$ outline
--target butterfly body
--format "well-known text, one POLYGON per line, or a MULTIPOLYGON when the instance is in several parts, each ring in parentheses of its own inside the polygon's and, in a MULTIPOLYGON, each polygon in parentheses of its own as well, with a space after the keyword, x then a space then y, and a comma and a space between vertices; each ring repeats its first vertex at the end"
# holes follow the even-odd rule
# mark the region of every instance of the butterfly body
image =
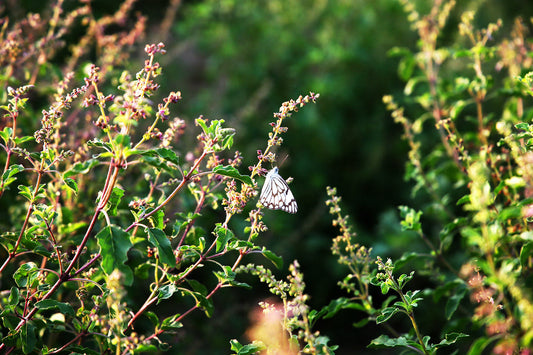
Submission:
POLYGON ((298 208, 294 197, 287 183, 279 174, 279 169, 275 166, 267 175, 261 192, 260 199, 261 204, 266 207, 273 210, 282 210, 289 213, 296 213, 298 208))

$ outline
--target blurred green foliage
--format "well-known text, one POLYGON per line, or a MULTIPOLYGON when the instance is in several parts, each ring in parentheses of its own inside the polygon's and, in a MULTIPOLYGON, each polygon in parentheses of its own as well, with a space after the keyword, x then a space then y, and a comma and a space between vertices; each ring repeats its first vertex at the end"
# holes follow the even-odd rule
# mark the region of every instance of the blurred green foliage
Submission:
MULTIPOLYGON (((413 251, 423 246, 414 233, 400 231, 397 207, 410 198, 412 184, 404 180, 407 147, 401 139, 401 127, 396 126, 382 103, 382 95, 403 91, 403 85, 398 77, 397 61, 386 54, 394 46, 414 48, 416 39, 401 7, 396 0, 315 0, 311 1, 289 0, 250 1, 234 0, 204 0, 200 1, 183 1, 170 33, 164 34, 168 53, 163 59, 164 80, 161 91, 182 90, 184 98, 175 113, 190 123, 200 114, 212 119, 223 119, 237 129, 234 147, 244 153, 245 167, 255 160, 257 147, 263 146, 272 118, 280 103, 301 93, 312 91, 322 94, 318 104, 307 108, 288 122, 289 129, 279 155, 280 161, 288 157, 280 169, 284 177, 295 177, 291 188, 301 208, 296 216, 266 210, 265 221, 272 232, 263 240, 287 262, 298 258, 307 282, 311 303, 319 307, 340 293, 336 284, 344 271, 330 254, 331 238, 334 234, 324 205, 326 185, 337 186, 348 214, 352 215, 362 243, 372 245, 376 254, 399 256, 408 244, 413 251)), ((227 353, 229 338, 242 336, 248 323, 246 318, 250 307, 263 297, 244 290, 231 290, 217 299, 215 319, 206 323, 203 313, 193 314, 187 326, 175 341, 180 353, 227 353)), ((482 24, 502 17, 505 28, 509 28, 516 14, 528 19, 533 12, 533 5, 522 1, 473 1, 461 1, 455 9, 443 40, 454 44, 459 15, 468 8, 477 12, 476 20, 482 24)), ((367 343, 353 344, 354 332, 381 332, 370 326, 358 331, 350 325, 357 319, 357 312, 324 324, 324 330, 340 348, 338 353, 352 353, 366 347, 367 343)), ((163 35, 155 30, 168 7, 165 1, 137 3, 138 10, 149 15, 148 37, 156 40, 163 35)), ((43 2, 25 1, 19 8, 38 12, 43 2)), ((105 13, 112 3, 95 0, 95 7, 105 13)), ((416 195, 417 203, 424 204, 426 196, 416 195)), ((372 336, 361 335, 362 340, 372 336)))

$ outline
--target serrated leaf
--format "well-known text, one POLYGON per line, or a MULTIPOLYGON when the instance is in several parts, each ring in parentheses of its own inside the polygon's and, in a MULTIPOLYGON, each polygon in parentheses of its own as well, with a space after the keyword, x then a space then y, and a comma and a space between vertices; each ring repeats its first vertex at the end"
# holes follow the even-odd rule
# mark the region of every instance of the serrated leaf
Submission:
POLYGON ((219 281, 220 283, 225 284, 230 283, 235 279, 236 273, 232 270, 230 266, 224 265, 226 266, 222 266, 223 271, 215 271, 213 272, 219 281))
POLYGON ((31 189, 27 186, 23 185, 18 185, 17 187, 19 190, 19 194, 24 197, 29 201, 33 200, 32 199, 32 193, 31 189))
POLYGON ((447 300, 445 307, 445 314, 447 319, 450 320, 452 316, 455 312, 457 309, 467 290, 465 286, 463 284, 462 287, 458 287, 453 293, 447 300))
POLYGON ((22 328, 20 334, 20 339, 22 343, 22 350, 24 354, 28 354, 34 350, 37 340, 35 334, 35 326, 30 322, 26 322, 22 328))
POLYGON ((145 312, 145 315, 150 321, 154 327, 158 327, 160 323, 159 324, 159 319, 157 315, 153 312, 152 311, 149 311, 145 312))
POLYGON ((89 141, 88 140, 87 145, 90 147, 96 147, 101 148, 109 152, 112 152, 112 147, 110 143, 109 142, 105 142, 97 138, 94 139, 89 141))
POLYGON ((529 124, 524 122, 521 122, 515 125, 515 127, 516 129, 521 130, 525 130, 525 131, 529 130, 529 124))
POLYGON ((131 139, 129 135, 123 134, 118 134, 114 139, 115 143, 120 146, 125 147, 129 147, 130 145, 131 139))
POLYGON ((130 286, 133 281, 133 271, 124 263, 128 260, 127 253, 132 246, 129 236, 130 235, 116 225, 107 226, 96 235, 100 248, 100 252, 102 256, 102 260, 101 267, 108 276, 117 268, 124 275, 124 284, 130 286))
POLYGON ((172 267, 176 267, 176 258, 174 255, 172 247, 169 239, 164 232, 160 229, 154 228, 149 228, 148 231, 148 238, 149 242, 153 244, 157 248, 159 255, 160 259, 163 263, 172 267))
POLYGON ((469 337, 469 335, 463 333, 459 333, 454 332, 446 334, 445 335, 445 339, 441 340, 441 342, 435 345, 435 348, 446 346, 456 343, 457 341, 458 340, 462 338, 469 337))
POLYGON ((207 299, 207 298, 203 296, 199 298, 199 304, 200 308, 204 310, 204 312, 208 318, 211 318, 213 314, 214 310, 214 305, 211 299, 207 299))
POLYGON ((122 188, 118 187, 114 187, 111 195, 108 202, 109 214, 113 216, 116 216, 118 207, 124 194, 124 190, 122 188))
POLYGON ((400 206, 398 207, 401 216, 403 220, 400 222, 403 231, 410 230, 418 232, 421 230, 421 226, 420 219, 422 215, 422 211, 417 211, 413 209, 406 206, 400 206))
POLYGON ((66 314, 71 316, 75 316, 75 312, 71 305, 69 304, 50 299, 46 299, 38 302, 35 305, 35 307, 42 310, 45 309, 58 309, 62 314, 66 314))
POLYGON ((231 166, 218 166, 213 169, 214 173, 236 179, 248 185, 253 185, 252 179, 248 175, 244 175, 240 174, 238 170, 235 167, 231 166))
POLYGON ((19 164, 16 164, 9 166, 9 168, 3 173, 2 178, 4 188, 5 188, 12 183, 18 179, 14 176, 18 173, 24 170, 23 166, 19 164))
POLYGON ((221 223, 217 223, 215 228, 214 233, 216 237, 216 251, 217 253, 223 250, 227 247, 228 241, 229 241, 234 238, 234 233, 230 230, 227 228, 223 227, 221 223))
POLYGON ((222 142, 222 144, 216 144, 217 148, 221 150, 228 149, 232 148, 233 142, 233 138, 235 134, 236 130, 233 128, 221 128, 216 130, 216 137, 218 142, 222 142))
POLYGON ((267 349, 266 345, 263 342, 259 341, 253 341, 253 343, 244 345, 242 345, 235 339, 231 339, 230 342, 231 349, 235 355, 251 355, 256 354, 262 351, 267 349))
POLYGON ((18 288, 14 287, 12 287, 10 291, 10 294, 8 298, 8 304, 12 306, 16 306, 18 303, 20 299, 20 292, 18 288))
MULTIPOLYGON (((0 132, 0 136, 4 142, 5 145, 8 145, 9 141, 9 139, 11 136, 13 132, 13 129, 10 127, 3 127, 5 128, 1 131, 0 132)), ((6 110, 8 109, 7 106, 2 105, 0 108, 6 110)))
POLYGON ((354 302, 347 298, 343 297, 331 301, 328 305, 324 307, 318 312, 317 312, 311 316, 311 312, 309 318, 311 322, 315 322, 315 318, 322 318, 327 319, 332 317, 342 310, 347 309, 357 309, 362 311, 366 311, 365 310, 364 306, 359 303, 354 302))
POLYGON ((20 145, 26 142, 35 140, 36 139, 32 136, 25 136, 21 137, 16 137, 15 136, 14 141, 16 145, 20 145))
POLYGON ((77 196, 78 193, 78 186, 75 180, 74 180, 70 178, 66 178, 62 181, 64 181, 66 186, 70 188, 77 196))
POLYGON ((174 293, 175 293, 179 291, 178 287, 172 283, 163 286, 159 288, 158 293, 158 304, 160 300, 171 298, 174 293))
POLYGON ((381 310, 381 314, 376 318, 376 324, 379 324, 385 322, 389 319, 395 314, 399 312, 399 311, 397 308, 393 307, 387 307, 381 310))
POLYGON ((195 124, 200 126, 202 129, 206 134, 207 136, 210 133, 212 133, 208 128, 206 124, 206 120, 201 118, 197 118, 195 121, 195 124))
POLYGON ((415 261, 429 259, 427 260, 434 258, 430 255, 426 254, 420 254, 416 252, 407 252, 403 254, 402 255, 400 259, 399 259, 394 262, 394 269, 397 270, 402 268, 403 266, 412 261, 415 261))
POLYGON ((39 270, 37 266, 34 262, 29 262, 20 266, 14 274, 13 277, 18 286, 24 288, 32 285, 37 278, 39 270))
POLYGON ((155 153, 163 159, 167 161, 171 162, 176 165, 179 165, 180 161, 179 160, 179 156, 177 156, 175 152, 167 148, 157 148, 159 149, 155 149, 155 153))
POLYGON ((406 347, 415 346, 416 348, 420 348, 420 344, 412 341, 403 336, 400 336, 396 338, 391 338, 386 335, 382 335, 377 338, 373 339, 371 343, 367 346, 370 348, 396 347, 406 347))
POLYGON ((278 269, 282 269, 283 267, 283 261, 282 257, 279 256, 269 250, 267 250, 263 248, 263 249, 261 252, 264 256, 274 264, 278 269))
POLYGON ((180 314, 176 314, 174 315, 166 318, 162 321, 161 325, 161 329, 167 331, 176 330, 183 327, 182 323, 178 321, 180 314))
POLYGON ((99 164, 99 161, 95 159, 90 159, 83 162, 79 162, 73 165, 71 169, 64 173, 63 177, 64 179, 74 175, 81 174, 87 174, 90 170, 93 167, 99 164))

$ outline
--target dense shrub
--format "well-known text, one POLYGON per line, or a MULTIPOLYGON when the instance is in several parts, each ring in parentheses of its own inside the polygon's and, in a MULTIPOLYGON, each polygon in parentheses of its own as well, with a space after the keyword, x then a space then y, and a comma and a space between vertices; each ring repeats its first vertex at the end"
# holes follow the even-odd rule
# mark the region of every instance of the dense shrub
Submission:
POLYGON ((529 230, 532 215, 531 128, 532 60, 528 20, 517 18, 510 30, 498 19, 487 25, 478 24, 480 13, 491 17, 490 7, 469 11, 449 0, 415 5, 411 1, 329 2, 272 1, 268 3, 208 0, 184 4, 181 16, 176 1, 170 3, 156 33, 150 19, 137 14, 134 1, 126 0, 110 15, 89 3, 67 4, 60 0, 49 11, 21 16, 22 6, 8 8, 0 30, 1 165, 0 202, 1 349, 8 353, 214 352, 223 353, 349 353, 368 345, 371 350, 400 348, 427 354, 443 351, 466 353, 528 354, 533 346, 531 270, 533 242, 529 230), (265 209, 256 198, 267 170, 287 157, 296 181, 290 187, 300 205, 299 216, 265 209), (258 280, 266 285, 274 297, 262 302, 250 325, 238 320, 238 306, 248 313, 256 298, 265 298, 258 280), (385 107, 402 130, 408 153, 391 139, 396 131, 381 119, 385 107), (143 43, 144 36, 169 38, 171 29, 185 47, 143 43), (396 91, 391 57, 399 61, 398 74, 405 87, 396 91), (322 223, 327 219, 322 199, 326 200, 338 237, 322 223), (399 161, 405 161, 411 195, 400 180, 399 161), (393 47, 395 40, 417 36, 416 45, 393 47), (210 336, 209 344, 194 344, 195 333, 210 336), (287 97, 271 121, 262 118, 287 97), (331 293, 332 273, 339 277, 339 289, 331 293), (355 228, 342 208, 355 212, 355 228), (347 204, 326 184, 337 185, 347 204), (288 235, 269 245, 269 235, 288 235), (376 175, 368 190, 360 184, 376 175), (336 320, 348 317, 353 329, 336 320), (342 335, 357 331, 357 341, 342 335), (282 258, 290 266, 285 279, 282 258), (320 91, 302 97, 294 92, 320 91), (172 66, 177 55, 184 65, 172 66))

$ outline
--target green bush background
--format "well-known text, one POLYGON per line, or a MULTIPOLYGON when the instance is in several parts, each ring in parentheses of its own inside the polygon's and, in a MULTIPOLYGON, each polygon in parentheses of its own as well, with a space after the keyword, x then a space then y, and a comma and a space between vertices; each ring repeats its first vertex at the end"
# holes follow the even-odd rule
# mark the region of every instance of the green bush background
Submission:
MULTIPOLYGON (((183 1, 170 34, 157 31, 168 5, 165 1, 139 2, 135 7, 149 18, 146 43, 165 42, 168 54, 162 59, 161 94, 171 90, 181 90, 184 98, 173 112, 191 124, 199 114, 211 119, 223 119, 237 129, 234 148, 242 152, 245 159, 243 170, 256 159, 256 150, 264 145, 272 115, 283 101, 309 91, 321 93, 318 104, 307 107, 288 122, 289 129, 279 154, 280 160, 286 159, 280 171, 284 177, 294 177, 291 188, 299 204, 298 214, 290 215, 277 211, 265 211, 265 222, 270 228, 261 241, 285 260, 286 265, 293 259, 299 260, 311 297, 310 305, 318 309, 342 294, 336 283, 345 272, 330 253, 331 238, 337 234, 332 228, 325 204, 327 185, 337 186, 347 213, 351 215, 362 244, 373 247, 376 255, 398 257, 407 250, 423 250, 422 242, 412 235, 399 230, 396 206, 403 204, 425 204, 424 195, 411 199, 411 183, 403 181, 407 148, 401 137, 401 127, 396 126, 382 103, 382 95, 400 93, 404 87, 397 74, 398 61, 386 54, 394 46, 414 48, 416 39, 400 5, 395 0, 308 0, 243 1, 239 0, 183 1)), ((230 288, 215 297, 215 316, 208 321, 200 311, 185 319, 185 327, 171 343, 177 353, 225 354, 229 352, 228 339, 241 338, 249 324, 248 313, 258 302, 268 296, 266 288, 258 284, 254 291, 230 288)), ((456 41, 458 17, 467 9, 476 11, 476 21, 481 27, 502 17, 504 24, 501 33, 508 33, 514 18, 519 15, 528 20, 533 14, 533 3, 518 1, 462 1, 455 7, 443 41, 451 45, 456 41)), ((365 316, 354 311, 344 311, 333 319, 319 323, 317 328, 331 338, 331 343, 340 345, 339 354, 362 353, 369 340, 383 332, 372 323, 360 330, 350 325, 365 316)), ((421 327, 430 335, 441 330, 442 319, 436 320, 435 304, 424 303, 419 310, 421 327)), ((3 11, 13 19, 25 12, 46 12, 46 2, 24 1, 3 11)), ((94 6, 103 14, 116 11, 114 2, 96 1, 94 6)), ((140 43, 137 56, 129 63, 136 68, 143 59, 140 43)), ((413 287, 421 289, 432 284, 421 276, 413 287)), ((5 210, 7 201, 5 197, 0 203, 0 209, 5 210)))

